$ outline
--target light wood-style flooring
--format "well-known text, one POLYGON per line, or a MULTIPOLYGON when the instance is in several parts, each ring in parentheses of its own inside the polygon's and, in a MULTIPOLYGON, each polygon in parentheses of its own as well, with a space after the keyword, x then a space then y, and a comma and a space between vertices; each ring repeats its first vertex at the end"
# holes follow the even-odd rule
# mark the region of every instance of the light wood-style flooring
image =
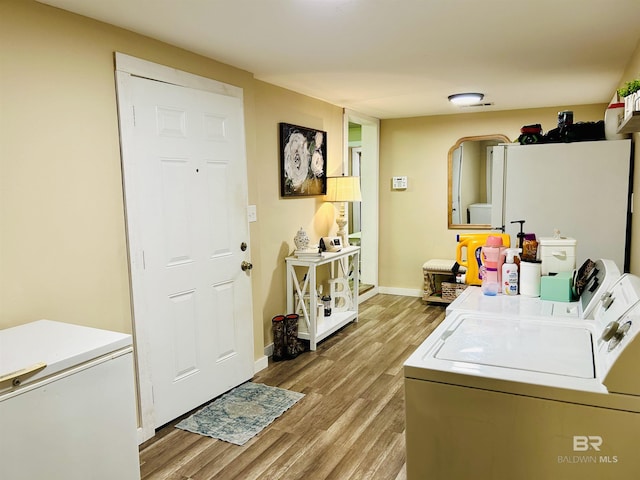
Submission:
POLYGON ((444 308, 440 306, 427 306, 418 298, 379 294, 362 303, 358 322, 349 325, 319 344, 316 352, 305 352, 296 359, 269 364, 268 368, 255 375, 251 381, 302 392, 305 397, 244 446, 238 446, 174 428, 179 419, 160 429, 155 437, 141 445, 140 454, 142 479, 202 480, 214 479, 229 480, 285 480, 354 479, 397 480, 406 478, 405 463, 403 363, 444 317, 444 308))

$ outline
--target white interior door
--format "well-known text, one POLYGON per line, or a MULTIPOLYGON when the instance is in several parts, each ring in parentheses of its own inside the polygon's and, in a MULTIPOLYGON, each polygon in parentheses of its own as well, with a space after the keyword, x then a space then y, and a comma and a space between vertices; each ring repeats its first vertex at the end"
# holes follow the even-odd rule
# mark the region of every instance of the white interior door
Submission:
MULTIPOLYGON (((152 392, 153 427, 158 427, 250 378, 253 373, 253 351, 251 289, 249 274, 241 269, 242 262, 249 260, 243 110, 241 98, 130 76, 126 80, 126 102, 131 104, 131 124, 127 124, 127 115, 122 116, 124 174, 132 272, 134 310, 137 342, 145 350, 152 392)), ((119 100, 122 114, 123 100, 119 100)))

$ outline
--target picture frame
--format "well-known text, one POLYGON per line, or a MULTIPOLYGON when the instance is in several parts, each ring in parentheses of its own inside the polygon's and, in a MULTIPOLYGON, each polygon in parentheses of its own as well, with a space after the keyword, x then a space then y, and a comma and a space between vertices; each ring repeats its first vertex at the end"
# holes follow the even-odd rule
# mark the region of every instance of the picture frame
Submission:
POLYGON ((281 188, 281 197, 296 197, 326 195, 326 187, 327 133, 324 131, 287 123, 279 123, 281 188))

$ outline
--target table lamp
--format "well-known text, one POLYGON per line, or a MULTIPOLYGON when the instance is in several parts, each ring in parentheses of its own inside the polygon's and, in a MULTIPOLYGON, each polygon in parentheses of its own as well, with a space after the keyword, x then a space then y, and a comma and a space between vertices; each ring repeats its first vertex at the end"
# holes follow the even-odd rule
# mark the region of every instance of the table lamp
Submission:
POLYGON ((348 237, 348 233, 344 230, 347 223, 345 216, 345 202, 359 202, 362 200, 360 186, 360 177, 356 176, 343 176, 336 177, 327 177, 327 192, 324 198, 326 202, 340 203, 340 209, 338 218, 336 220, 338 227, 337 235, 341 237, 342 243, 344 247, 349 246, 348 237))

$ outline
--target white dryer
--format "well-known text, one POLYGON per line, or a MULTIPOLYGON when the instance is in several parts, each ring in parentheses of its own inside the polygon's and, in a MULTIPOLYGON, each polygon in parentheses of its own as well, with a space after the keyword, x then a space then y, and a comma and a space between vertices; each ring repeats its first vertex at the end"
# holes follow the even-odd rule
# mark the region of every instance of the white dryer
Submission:
POLYGON ((578 300, 573 302, 564 302, 544 300, 537 297, 499 295, 491 296, 483 295, 480 287, 469 286, 445 309, 448 316, 451 312, 468 311, 475 312, 480 311, 497 314, 544 316, 593 319, 595 310, 603 295, 621 276, 619 269, 612 260, 600 259, 595 262, 595 267, 591 272, 584 289, 578 300))
POLYGON ((496 480, 530 479, 597 480, 605 478, 635 479, 640 471, 640 351, 640 278, 626 274, 609 290, 605 301, 600 302, 598 320, 580 320, 535 316, 486 314, 460 311, 449 314, 405 363, 407 478, 411 480, 487 479, 496 480))

